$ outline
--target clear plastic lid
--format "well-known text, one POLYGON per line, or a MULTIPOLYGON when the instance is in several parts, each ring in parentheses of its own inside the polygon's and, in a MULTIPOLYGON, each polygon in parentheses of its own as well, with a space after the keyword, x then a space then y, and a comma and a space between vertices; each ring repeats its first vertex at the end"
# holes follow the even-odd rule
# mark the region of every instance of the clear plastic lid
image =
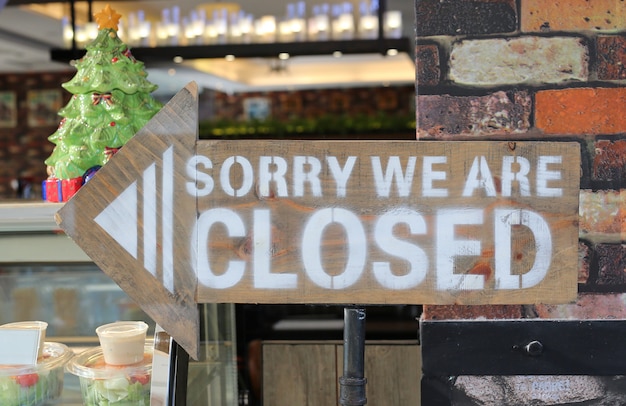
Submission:
POLYGON ((144 336, 149 326, 144 322, 138 321, 125 321, 121 322, 110 323, 100 326, 96 329, 96 333, 100 336, 102 335, 106 336, 115 337, 125 337, 133 335, 144 334, 144 336))
POLYGON ((107 364, 104 360, 102 347, 97 347, 84 351, 73 358, 66 366, 66 370, 71 373, 80 377, 94 379, 108 379, 122 376, 145 375, 151 375, 152 366, 153 344, 153 340, 147 340, 144 346, 144 356, 142 361, 134 364, 120 366, 107 364))
POLYGON ((68 361, 72 358, 74 354, 66 345, 55 342, 45 342, 43 352, 36 365, 0 365, 0 377, 7 376, 16 376, 28 374, 46 372, 56 368, 65 366, 68 361))

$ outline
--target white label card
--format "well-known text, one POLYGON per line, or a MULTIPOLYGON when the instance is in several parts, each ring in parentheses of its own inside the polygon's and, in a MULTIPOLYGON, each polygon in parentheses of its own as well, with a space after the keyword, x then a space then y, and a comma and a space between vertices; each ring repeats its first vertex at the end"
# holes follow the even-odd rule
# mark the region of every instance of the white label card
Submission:
POLYGON ((153 351, 152 371, 151 382, 151 397, 150 406, 164 406, 168 403, 169 380, 171 343, 170 336, 157 323, 155 330, 155 347, 153 351))
POLYGON ((18 329, 2 328, 0 331, 0 365, 33 365, 37 364, 37 360, 40 336, 40 331, 32 329, 18 329))

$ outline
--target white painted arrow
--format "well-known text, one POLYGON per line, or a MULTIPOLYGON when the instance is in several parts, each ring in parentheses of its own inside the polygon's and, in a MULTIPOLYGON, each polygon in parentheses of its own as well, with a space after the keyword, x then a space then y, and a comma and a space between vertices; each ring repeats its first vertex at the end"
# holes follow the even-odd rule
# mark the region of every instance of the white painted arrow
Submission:
POLYGON ((93 220, 101 227, 123 248, 137 260, 137 227, 128 227, 128 224, 137 224, 137 184, 134 182, 126 189, 97 216, 93 220))

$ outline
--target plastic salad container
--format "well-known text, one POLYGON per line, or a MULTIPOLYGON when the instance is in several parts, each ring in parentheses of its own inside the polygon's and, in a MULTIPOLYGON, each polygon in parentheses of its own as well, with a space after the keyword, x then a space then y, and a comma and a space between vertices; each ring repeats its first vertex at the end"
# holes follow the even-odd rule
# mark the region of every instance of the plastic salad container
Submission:
POLYGON ((64 374, 64 368, 73 355, 72 351, 64 344, 53 342, 45 342, 42 354, 36 365, 0 365, 0 406, 38 406, 60 397, 63 388, 64 374))
POLYGON ((146 342, 144 349, 144 355, 143 360, 137 363, 128 365, 111 365, 105 363, 102 347, 97 347, 84 351, 73 358, 66 366, 67 371, 79 377, 83 402, 84 406, 107 406, 111 405, 126 406, 150 406, 150 392, 152 365, 153 342, 146 342))

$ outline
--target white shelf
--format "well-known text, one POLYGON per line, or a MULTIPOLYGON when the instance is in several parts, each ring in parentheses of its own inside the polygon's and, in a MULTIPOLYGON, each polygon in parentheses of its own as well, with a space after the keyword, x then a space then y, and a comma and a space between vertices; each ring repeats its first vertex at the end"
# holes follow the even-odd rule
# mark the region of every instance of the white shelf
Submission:
POLYGON ((54 219, 54 215, 63 205, 63 203, 55 203, 37 202, 35 203, 6 203, 0 204, 0 232, 26 232, 49 231, 58 231, 59 228, 54 219))
POLYGON ((0 204, 0 257, 4 263, 50 263, 92 262, 90 258, 68 237, 61 231, 54 219, 54 215, 64 204, 56 203, 36 202, 38 203, 10 203, 0 204))

